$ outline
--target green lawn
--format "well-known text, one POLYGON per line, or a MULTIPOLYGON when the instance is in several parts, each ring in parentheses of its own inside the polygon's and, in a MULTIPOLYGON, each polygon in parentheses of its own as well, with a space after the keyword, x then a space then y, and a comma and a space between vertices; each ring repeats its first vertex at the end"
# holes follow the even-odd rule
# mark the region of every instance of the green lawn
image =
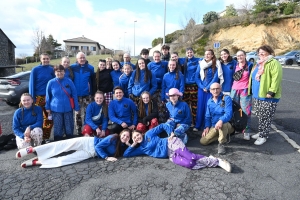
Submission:
MULTIPOLYGON (((95 70, 95 72, 98 66, 99 59, 104 59, 108 57, 110 57, 110 55, 89 55, 91 56, 86 56, 86 58, 91 65, 94 66, 95 70)), ((23 71, 27 71, 32 69, 34 67, 40 64, 40 62, 34 62, 36 63, 32 63, 20 65, 24 67, 23 71)), ((52 59, 50 60, 50 64, 53 65, 60 64, 61 60, 61 58, 57 59, 52 59)), ((76 62, 76 58, 74 57, 70 57, 70 63, 72 64, 76 62)), ((132 59, 131 62, 135 64, 136 63, 136 59, 132 59)), ((17 69, 18 72, 23 70, 21 70, 21 69, 17 69)))

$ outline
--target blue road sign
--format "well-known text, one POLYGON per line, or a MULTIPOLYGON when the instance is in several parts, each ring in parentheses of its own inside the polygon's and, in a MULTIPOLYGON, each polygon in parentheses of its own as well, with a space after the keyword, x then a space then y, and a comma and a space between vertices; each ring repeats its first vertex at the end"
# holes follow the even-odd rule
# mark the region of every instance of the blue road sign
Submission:
POLYGON ((214 44, 214 48, 217 48, 215 49, 220 48, 220 42, 215 42, 214 44))

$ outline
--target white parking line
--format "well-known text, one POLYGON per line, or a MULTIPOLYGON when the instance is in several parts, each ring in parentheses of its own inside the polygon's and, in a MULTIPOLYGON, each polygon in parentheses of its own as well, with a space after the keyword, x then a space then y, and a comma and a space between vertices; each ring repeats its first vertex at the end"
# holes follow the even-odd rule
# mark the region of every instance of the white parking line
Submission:
POLYGON ((293 148, 297 149, 297 150, 300 154, 300 147, 295 141, 291 139, 282 131, 277 129, 277 127, 273 124, 272 123, 271 128, 282 136, 293 148))

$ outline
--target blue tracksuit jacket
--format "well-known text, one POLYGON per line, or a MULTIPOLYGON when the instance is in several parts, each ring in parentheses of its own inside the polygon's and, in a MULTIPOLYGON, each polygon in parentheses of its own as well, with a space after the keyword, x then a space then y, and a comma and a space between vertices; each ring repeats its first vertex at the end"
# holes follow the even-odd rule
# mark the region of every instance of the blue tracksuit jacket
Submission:
POLYGON ((35 101, 36 96, 42 96, 46 95, 46 88, 48 81, 55 77, 54 71, 52 66, 48 65, 44 65, 46 66, 40 65, 33 68, 30 74, 29 85, 29 92, 35 101))
POLYGON ((71 79, 67 78, 60 79, 58 78, 54 78, 49 81, 47 85, 46 92, 46 104, 45 106, 46 110, 50 110, 56 112, 63 113, 72 111, 71 105, 69 99, 69 98, 64 91, 61 86, 63 86, 70 96, 74 98, 74 103, 75 107, 74 109, 78 112, 80 108, 78 103, 77 92, 75 87, 71 79), (60 84, 57 82, 59 80, 60 84))
POLYGON ((147 64, 149 65, 147 65, 148 69, 152 72, 152 75, 155 75, 157 82, 157 89, 161 89, 162 83, 163 78, 164 74, 168 72, 168 62, 164 61, 161 61, 157 63, 153 61, 147 64))
POLYGON ((185 124, 190 126, 191 124, 191 112, 189 107, 187 103, 183 101, 178 100, 178 101, 175 106, 170 102, 167 103, 166 106, 170 114, 170 119, 174 119, 172 120, 177 124, 185 124))
POLYGON ((124 122, 129 126, 134 125, 136 126, 138 121, 137 107, 136 106, 134 102, 130 99, 123 97, 120 101, 118 100, 114 100, 110 102, 108 110, 109 112, 109 118, 111 121, 120 125, 124 122), (132 113, 133 115, 133 120, 132 117, 132 113))
POLYGON ((128 75, 127 76, 124 72, 119 78, 119 84, 122 88, 124 92, 124 96, 127 98, 129 97, 128 90, 128 86, 130 78, 132 74, 132 72, 128 75))
POLYGON ((94 94, 93 89, 95 77, 93 76, 95 75, 94 68, 93 66, 88 64, 88 62, 87 61, 84 65, 80 65, 80 64, 76 62, 77 63, 72 64, 71 67, 74 77, 74 84, 77 91, 77 95, 80 97, 91 95, 93 95, 94 94))
POLYGON ((99 105, 95 102, 91 102, 87 107, 86 111, 85 120, 85 124, 89 125, 93 130, 96 130, 101 124, 102 126, 102 130, 106 130, 108 126, 108 116, 105 117, 102 109, 101 115, 99 118, 100 119, 95 120, 91 119, 95 116, 98 116, 100 111, 102 108, 102 105, 99 105))
POLYGON ((27 127, 30 126, 31 131, 32 130, 37 127, 38 127, 42 128, 43 122, 43 117, 42 108, 38 106, 34 106, 34 113, 37 115, 33 116, 32 113, 33 106, 28 109, 24 108, 19 108, 15 111, 13 118, 13 123, 12 128, 15 135, 23 139, 24 139, 24 133, 27 127), (22 113, 22 109, 23 109, 23 115, 22 113))
POLYGON ((205 124, 204 128, 209 128, 214 127, 216 123, 220 120, 222 120, 223 123, 225 123, 229 122, 232 117, 233 112, 232 111, 232 98, 231 100, 230 96, 225 96, 224 101, 223 100, 222 102, 223 94, 221 93, 218 98, 217 103, 214 102, 213 98, 210 98, 207 103, 207 107, 205 117, 205 124))
POLYGON ((126 150, 123 155, 125 157, 130 157, 142 155, 147 155, 156 158, 168 158, 168 138, 161 138, 158 136, 161 132, 165 131, 170 135, 172 131, 172 129, 167 125, 163 123, 159 125, 152 129, 148 130, 143 138, 143 140, 138 148, 129 146, 126 150))
MULTIPOLYGON (((195 75, 197 68, 199 64, 198 62, 202 60, 202 58, 198 58, 192 57, 192 58, 187 60, 187 67, 184 71, 185 82, 186 86, 188 84, 196 84, 195 79, 195 75)), ((179 58, 178 61, 180 65, 184 65, 185 61, 186 63, 186 58, 179 58)))
POLYGON ((145 70, 140 70, 140 77, 138 82, 135 82, 135 79, 136 71, 133 72, 130 78, 128 86, 128 93, 129 95, 132 94, 138 97, 140 96, 142 92, 147 91, 152 95, 154 94, 154 93, 157 89, 157 84, 155 76, 152 73, 151 78, 151 80, 149 80, 146 82, 144 82, 145 72, 145 70))
POLYGON ((117 70, 114 70, 110 72, 111 77, 113 81, 113 85, 115 85, 112 87, 116 88, 114 87, 119 86, 119 79, 122 74, 123 73, 119 70, 121 69, 117 70))
POLYGON ((175 79, 176 77, 176 73, 174 72, 169 72, 165 74, 163 78, 162 85, 161 96, 161 100, 163 101, 169 98, 166 94, 167 93, 168 93, 171 88, 177 88, 180 92, 184 93, 184 85, 185 87, 184 80, 184 76, 180 71, 178 75, 179 75, 177 80, 175 79))
POLYGON ((204 89, 204 88, 208 90, 210 89, 211 84, 216 83, 214 82, 219 82, 218 73, 217 67, 214 73, 211 67, 210 67, 206 69, 207 71, 206 76, 203 81, 202 79, 201 81, 200 74, 200 65, 198 65, 198 66, 195 77, 196 84, 198 85, 198 88, 204 89))

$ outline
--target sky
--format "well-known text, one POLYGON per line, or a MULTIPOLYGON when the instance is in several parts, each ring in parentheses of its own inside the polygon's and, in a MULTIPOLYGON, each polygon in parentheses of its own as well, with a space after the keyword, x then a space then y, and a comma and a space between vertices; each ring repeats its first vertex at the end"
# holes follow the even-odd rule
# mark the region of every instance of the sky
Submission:
POLYGON ((43 31, 46 37, 50 34, 60 43, 64 45, 63 40, 75 38, 83 36, 92 40, 96 41, 110 49, 121 49, 130 50, 131 55, 138 55, 142 48, 151 48, 152 40, 158 37, 163 37, 164 33, 164 17, 165 1, 166 1, 166 28, 165 35, 180 29, 186 24, 190 17, 194 17, 197 23, 202 23, 203 15, 211 11, 220 12, 226 9, 227 5, 234 4, 235 8, 241 7, 244 2, 253 2, 253 0, 110 0, 41 0, 10 0, 6 1, 2 0, 0 8, 0 27, 2 30, 16 46, 15 53, 16 57, 23 55, 32 56, 34 51, 32 43, 34 32, 37 29, 43 31))

